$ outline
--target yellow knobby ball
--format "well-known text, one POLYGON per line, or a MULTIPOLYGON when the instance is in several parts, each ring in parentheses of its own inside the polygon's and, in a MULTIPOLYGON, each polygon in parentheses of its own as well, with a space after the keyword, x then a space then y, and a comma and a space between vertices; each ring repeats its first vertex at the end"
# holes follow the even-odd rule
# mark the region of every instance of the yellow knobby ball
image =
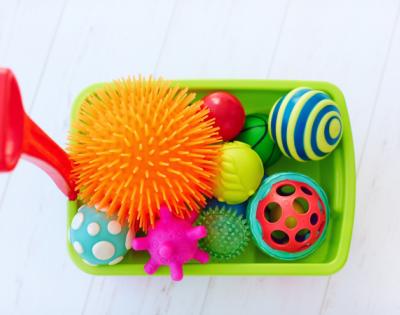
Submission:
POLYGON ((238 204, 246 201, 249 197, 255 193, 260 184, 264 174, 263 164, 258 154, 247 144, 237 141, 233 142, 229 142, 224 144, 221 150, 222 151, 219 169, 215 182, 213 193, 218 200, 230 204, 238 204))

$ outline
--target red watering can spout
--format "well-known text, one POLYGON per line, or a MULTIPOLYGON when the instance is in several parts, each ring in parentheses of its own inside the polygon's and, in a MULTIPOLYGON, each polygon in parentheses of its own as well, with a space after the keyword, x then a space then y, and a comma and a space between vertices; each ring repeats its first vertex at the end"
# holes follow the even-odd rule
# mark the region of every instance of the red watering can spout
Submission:
POLYGON ((71 175, 72 163, 65 151, 58 146, 42 129, 35 124, 25 112, 23 106, 20 92, 17 81, 12 71, 8 69, 0 68, 0 172, 10 171, 14 169, 21 156, 31 161, 47 173, 53 180, 62 192, 71 200, 76 199, 75 187, 71 175))

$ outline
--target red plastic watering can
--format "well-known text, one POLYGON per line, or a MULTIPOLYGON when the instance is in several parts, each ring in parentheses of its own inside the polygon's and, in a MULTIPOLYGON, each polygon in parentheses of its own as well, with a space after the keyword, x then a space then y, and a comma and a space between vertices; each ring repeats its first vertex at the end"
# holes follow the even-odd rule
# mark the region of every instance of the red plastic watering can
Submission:
POLYGON ((23 106, 20 92, 17 81, 13 73, 10 69, 0 68, 0 172, 6 172, 14 169, 21 156, 34 163, 48 174, 53 180, 62 192, 71 200, 76 199, 75 187, 71 175, 72 164, 65 151, 58 146, 44 131, 35 124, 25 112, 23 106))

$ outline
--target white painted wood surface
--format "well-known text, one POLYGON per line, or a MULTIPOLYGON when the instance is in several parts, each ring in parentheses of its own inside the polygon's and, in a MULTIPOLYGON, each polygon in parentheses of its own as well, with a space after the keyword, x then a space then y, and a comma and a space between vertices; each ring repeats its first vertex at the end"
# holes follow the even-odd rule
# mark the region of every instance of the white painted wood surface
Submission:
POLYGON ((91 83, 132 74, 154 74, 169 78, 272 78, 326 80, 337 84, 345 94, 351 117, 357 160, 357 206, 352 246, 348 262, 342 271, 330 277, 186 277, 182 283, 173 283, 166 277, 92 277, 81 272, 70 261, 65 248, 65 199, 48 178, 33 166, 22 161, 13 173, 0 175, 0 314, 293 314, 400 314, 400 255, 399 208, 397 199, 400 171, 400 107, 398 94, 400 82, 400 0, 354 1, 337 0, 333 1, 182 0, 159 1, 0 0, 0 65, 12 68, 18 77, 26 107, 32 117, 61 145, 65 145, 71 101, 80 90, 91 83))

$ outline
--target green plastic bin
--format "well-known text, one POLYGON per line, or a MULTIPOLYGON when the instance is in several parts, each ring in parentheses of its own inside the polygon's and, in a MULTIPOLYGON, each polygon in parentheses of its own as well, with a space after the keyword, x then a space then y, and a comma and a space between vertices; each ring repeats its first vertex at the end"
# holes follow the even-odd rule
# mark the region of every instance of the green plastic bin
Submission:
MULTIPOLYGON (((304 86, 324 91, 335 100, 341 112, 344 133, 342 139, 336 150, 328 157, 320 161, 301 163, 283 157, 274 165, 266 170, 268 174, 282 171, 291 171, 304 173, 318 182, 326 192, 331 206, 331 219, 326 239, 317 251, 304 259, 288 262, 275 259, 264 254, 251 242, 245 253, 231 261, 222 263, 211 262, 202 266, 194 261, 184 266, 184 275, 327 275, 338 271, 346 262, 350 246, 354 216, 356 190, 355 160, 350 122, 343 94, 335 85, 325 82, 301 81, 251 80, 190 80, 186 81, 173 81, 180 86, 185 86, 196 92, 198 99, 212 91, 223 90, 227 91, 238 97, 244 106, 247 114, 261 112, 268 113, 277 99, 289 91, 297 87, 304 86)), ((145 275, 143 266, 149 257, 147 253, 130 251, 121 263, 111 266, 99 266, 95 267, 85 264, 75 252, 69 241, 68 250, 73 262, 82 270, 93 275, 145 275)), ((71 120, 73 120, 84 98, 103 84, 99 83, 88 87, 76 99, 72 108, 71 120)), ((79 206, 79 202, 69 201, 67 208, 67 230, 79 206)), ((167 267, 162 267, 158 270, 157 275, 169 274, 167 267)))

